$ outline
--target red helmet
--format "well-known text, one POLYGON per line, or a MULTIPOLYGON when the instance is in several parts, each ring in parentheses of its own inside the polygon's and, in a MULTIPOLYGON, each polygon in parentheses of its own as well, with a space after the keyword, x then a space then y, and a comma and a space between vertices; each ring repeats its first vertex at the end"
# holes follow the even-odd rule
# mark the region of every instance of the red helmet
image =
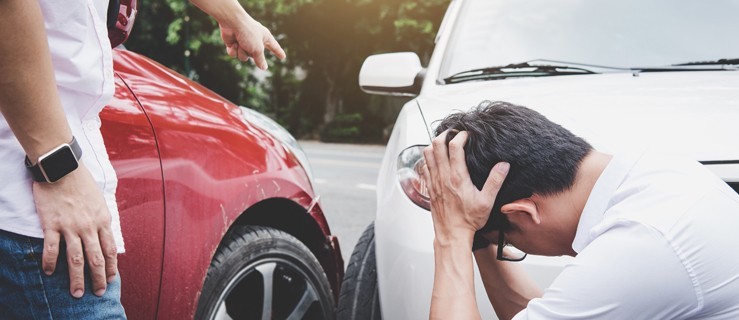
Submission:
POLYGON ((107 22, 108 28, 108 36, 112 47, 114 48, 126 41, 133 27, 133 26, 137 11, 138 0, 110 0, 109 2, 107 22))

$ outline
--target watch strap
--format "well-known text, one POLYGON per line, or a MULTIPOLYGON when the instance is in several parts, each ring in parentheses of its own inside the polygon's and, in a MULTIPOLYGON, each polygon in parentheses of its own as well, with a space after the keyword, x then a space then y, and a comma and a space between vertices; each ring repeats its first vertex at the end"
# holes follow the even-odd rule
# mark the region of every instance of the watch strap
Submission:
MULTIPOLYGON (((37 182, 48 182, 42 171, 40 167, 40 162, 42 162, 38 160, 36 164, 32 165, 30 160, 27 155, 25 158, 25 162, 27 169, 31 172, 33 180, 37 182)), ((79 144, 74 136, 73 136, 71 141, 68 144, 74 154, 75 158, 78 162, 81 158, 82 154, 82 150, 79 144)))

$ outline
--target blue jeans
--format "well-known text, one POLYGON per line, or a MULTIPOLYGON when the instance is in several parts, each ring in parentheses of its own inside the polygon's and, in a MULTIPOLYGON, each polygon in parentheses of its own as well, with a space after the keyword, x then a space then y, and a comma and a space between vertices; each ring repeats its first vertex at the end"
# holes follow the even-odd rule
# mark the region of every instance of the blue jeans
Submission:
POLYGON ((48 276, 43 272, 41 256, 43 249, 43 239, 28 237, 0 230, 0 318, 5 319, 125 319, 125 313, 120 301, 121 290, 119 277, 108 285, 104 296, 98 297, 93 294, 89 270, 85 268, 85 294, 79 299, 73 297, 70 293, 70 285, 66 253, 63 245, 61 246, 56 269, 53 275, 48 276))

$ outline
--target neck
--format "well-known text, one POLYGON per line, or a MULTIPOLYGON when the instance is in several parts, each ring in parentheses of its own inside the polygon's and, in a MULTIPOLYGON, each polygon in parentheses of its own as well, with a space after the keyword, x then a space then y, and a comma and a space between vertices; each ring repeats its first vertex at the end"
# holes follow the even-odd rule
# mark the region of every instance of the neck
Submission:
POLYGON ((568 240, 568 255, 576 256, 576 252, 571 248, 571 244, 574 239, 576 233, 580 218, 592 190, 595 184, 609 163, 613 156, 593 150, 584 158, 577 172, 573 186, 569 192, 568 198, 571 199, 571 218, 568 220, 567 233, 572 238, 568 240))
POLYGON ((581 215, 593 188, 595 184, 611 160, 612 156, 592 150, 585 157, 578 167, 572 187, 562 192, 553 195, 543 196, 535 194, 530 198, 536 205, 542 221, 547 227, 539 229, 539 236, 546 238, 547 247, 535 254, 554 256, 563 255, 575 256, 577 253, 571 248, 574 240, 581 215))

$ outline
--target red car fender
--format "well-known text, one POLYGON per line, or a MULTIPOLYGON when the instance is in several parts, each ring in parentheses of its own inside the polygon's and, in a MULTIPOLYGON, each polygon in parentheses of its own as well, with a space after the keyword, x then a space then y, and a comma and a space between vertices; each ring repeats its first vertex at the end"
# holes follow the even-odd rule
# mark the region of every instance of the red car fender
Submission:
MULTIPOLYGON (((332 236, 305 171, 291 151, 269 133, 243 120, 240 109, 211 91, 144 57, 124 50, 114 50, 114 63, 117 74, 131 90, 152 125, 161 164, 164 200, 164 238, 158 319, 181 319, 193 317, 209 264, 224 235, 237 219, 242 219, 244 212, 258 204, 278 199, 298 206, 302 212, 310 214, 310 219, 301 221, 294 231, 313 228, 320 237, 320 249, 326 253, 316 254, 328 276, 336 296, 343 273, 343 264, 336 239, 332 236)), ((124 279, 124 308, 127 304, 125 287, 126 283, 138 283, 137 274, 129 272, 129 279, 124 279)), ((131 226, 124 226, 124 239, 131 233, 131 226)), ((121 194, 119 189, 119 202, 132 195, 121 194)), ((138 249, 128 246, 130 252, 138 249)), ((262 215, 278 214, 267 212, 262 215)))

